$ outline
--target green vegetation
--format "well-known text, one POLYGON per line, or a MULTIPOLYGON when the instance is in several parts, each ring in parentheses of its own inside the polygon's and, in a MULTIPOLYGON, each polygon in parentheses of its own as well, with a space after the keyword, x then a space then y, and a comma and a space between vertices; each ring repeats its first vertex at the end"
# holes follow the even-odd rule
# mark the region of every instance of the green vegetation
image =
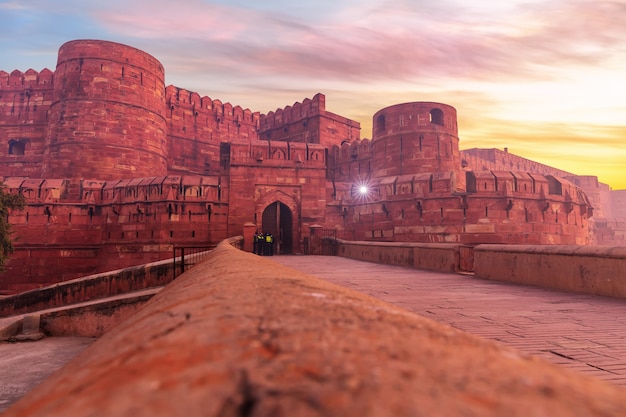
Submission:
POLYGON ((8 221, 9 211, 13 209, 22 209, 25 205, 25 199, 23 195, 8 194, 5 190, 4 185, 0 182, 0 269, 1 271, 9 256, 13 251, 13 247, 11 239, 11 226, 8 221))

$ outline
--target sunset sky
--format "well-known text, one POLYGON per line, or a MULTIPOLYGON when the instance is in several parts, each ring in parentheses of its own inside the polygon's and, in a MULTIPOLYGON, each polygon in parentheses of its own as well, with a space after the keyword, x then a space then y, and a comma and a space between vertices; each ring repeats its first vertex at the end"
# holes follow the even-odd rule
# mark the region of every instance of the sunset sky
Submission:
POLYGON ((362 137, 371 137, 372 116, 377 110, 390 105, 413 101, 436 101, 454 106, 458 111, 460 148, 506 148, 512 153, 580 175, 595 175, 615 189, 626 189, 626 0, 501 0, 166 0, 0 0, 0 70, 55 69, 58 49, 65 41, 77 39, 104 39, 133 46, 154 55, 165 67, 166 82, 210 97, 264 113, 298 102, 319 92, 326 94, 326 109, 362 123, 362 137))

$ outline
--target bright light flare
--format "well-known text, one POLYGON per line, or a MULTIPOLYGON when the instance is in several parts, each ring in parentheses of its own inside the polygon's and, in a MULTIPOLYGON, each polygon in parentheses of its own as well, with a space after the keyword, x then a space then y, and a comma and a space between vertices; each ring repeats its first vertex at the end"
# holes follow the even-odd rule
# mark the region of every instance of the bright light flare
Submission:
POLYGON ((351 192, 351 197, 357 201, 362 203, 364 202, 366 203, 372 200, 374 190, 369 186, 369 180, 365 179, 359 179, 353 184, 351 192))

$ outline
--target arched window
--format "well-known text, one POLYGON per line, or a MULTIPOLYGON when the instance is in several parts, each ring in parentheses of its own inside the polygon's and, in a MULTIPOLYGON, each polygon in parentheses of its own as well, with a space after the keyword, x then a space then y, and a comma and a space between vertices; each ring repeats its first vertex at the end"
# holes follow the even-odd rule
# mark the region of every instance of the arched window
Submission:
POLYGON ((386 124, 385 115, 381 115, 377 117, 376 122, 376 131, 379 132, 384 132, 386 129, 386 124))
POLYGON ((431 123, 436 124, 443 126, 444 124, 444 118, 443 111, 439 109, 435 108, 430 111, 430 121, 431 123))

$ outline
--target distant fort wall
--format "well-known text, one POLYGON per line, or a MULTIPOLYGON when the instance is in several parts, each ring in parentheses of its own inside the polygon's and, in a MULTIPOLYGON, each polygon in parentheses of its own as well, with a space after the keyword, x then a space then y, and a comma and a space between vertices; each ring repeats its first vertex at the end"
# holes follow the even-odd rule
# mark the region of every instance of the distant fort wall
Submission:
POLYGON ((43 157, 45 150, 45 137, 48 124, 48 113, 53 100, 54 93, 53 88, 54 83, 53 72, 47 69, 37 72, 31 69, 23 73, 16 70, 9 74, 0 70, 0 162, 3 166, 3 174, 13 176, 32 176, 41 177, 43 157))
POLYGON ((220 143, 246 142, 259 140, 259 113, 206 97, 200 97, 197 93, 169 85, 166 89, 166 107, 168 158, 168 173, 181 175, 191 173, 202 175, 216 175, 220 173, 220 166, 219 162, 221 157, 220 143))
POLYGON ((337 190, 337 199, 345 203, 339 208, 344 226, 341 232, 346 239, 363 240, 407 241, 430 243, 461 243, 471 245, 482 243, 504 243, 519 240, 522 235, 524 242, 536 244, 590 244, 589 219, 593 213, 589 202, 577 187, 562 179, 534 174, 516 174, 488 171, 480 173, 468 173, 469 192, 454 194, 454 180, 451 174, 424 174, 388 177, 382 180, 368 182, 368 192, 362 196, 354 185, 337 190))
POLYGON ((228 183, 221 187, 216 177, 187 176, 183 177, 152 177, 110 181, 7 178, 5 182, 8 192, 25 194, 28 202, 26 209, 11 213, 11 222, 16 235, 20 237, 15 252, 7 265, 7 276, 22 277, 18 280, 6 280, 0 289, 11 292, 24 290, 98 272, 112 270, 171 257, 174 245, 198 245, 223 239, 229 235, 227 219, 228 207, 228 183), (68 199, 69 188, 80 190, 80 200, 68 199))
POLYGON ((594 218, 626 218, 626 210, 619 211, 618 207, 626 207, 619 204, 617 192, 613 192, 607 184, 600 183, 597 177, 593 176, 576 175, 569 172, 552 167, 509 153, 507 148, 503 150, 495 149, 475 149, 461 150, 462 165, 468 170, 483 171, 487 170, 496 171, 526 172, 558 177, 569 181, 582 189, 589 199, 594 210, 594 218))
POLYGON ((297 102, 290 106, 270 112, 266 115, 261 115, 260 123, 261 139, 319 144, 327 146, 344 142, 351 142, 360 138, 360 124, 354 121, 327 111, 325 107, 325 96, 319 92, 311 99, 306 99, 301 103, 297 102))

